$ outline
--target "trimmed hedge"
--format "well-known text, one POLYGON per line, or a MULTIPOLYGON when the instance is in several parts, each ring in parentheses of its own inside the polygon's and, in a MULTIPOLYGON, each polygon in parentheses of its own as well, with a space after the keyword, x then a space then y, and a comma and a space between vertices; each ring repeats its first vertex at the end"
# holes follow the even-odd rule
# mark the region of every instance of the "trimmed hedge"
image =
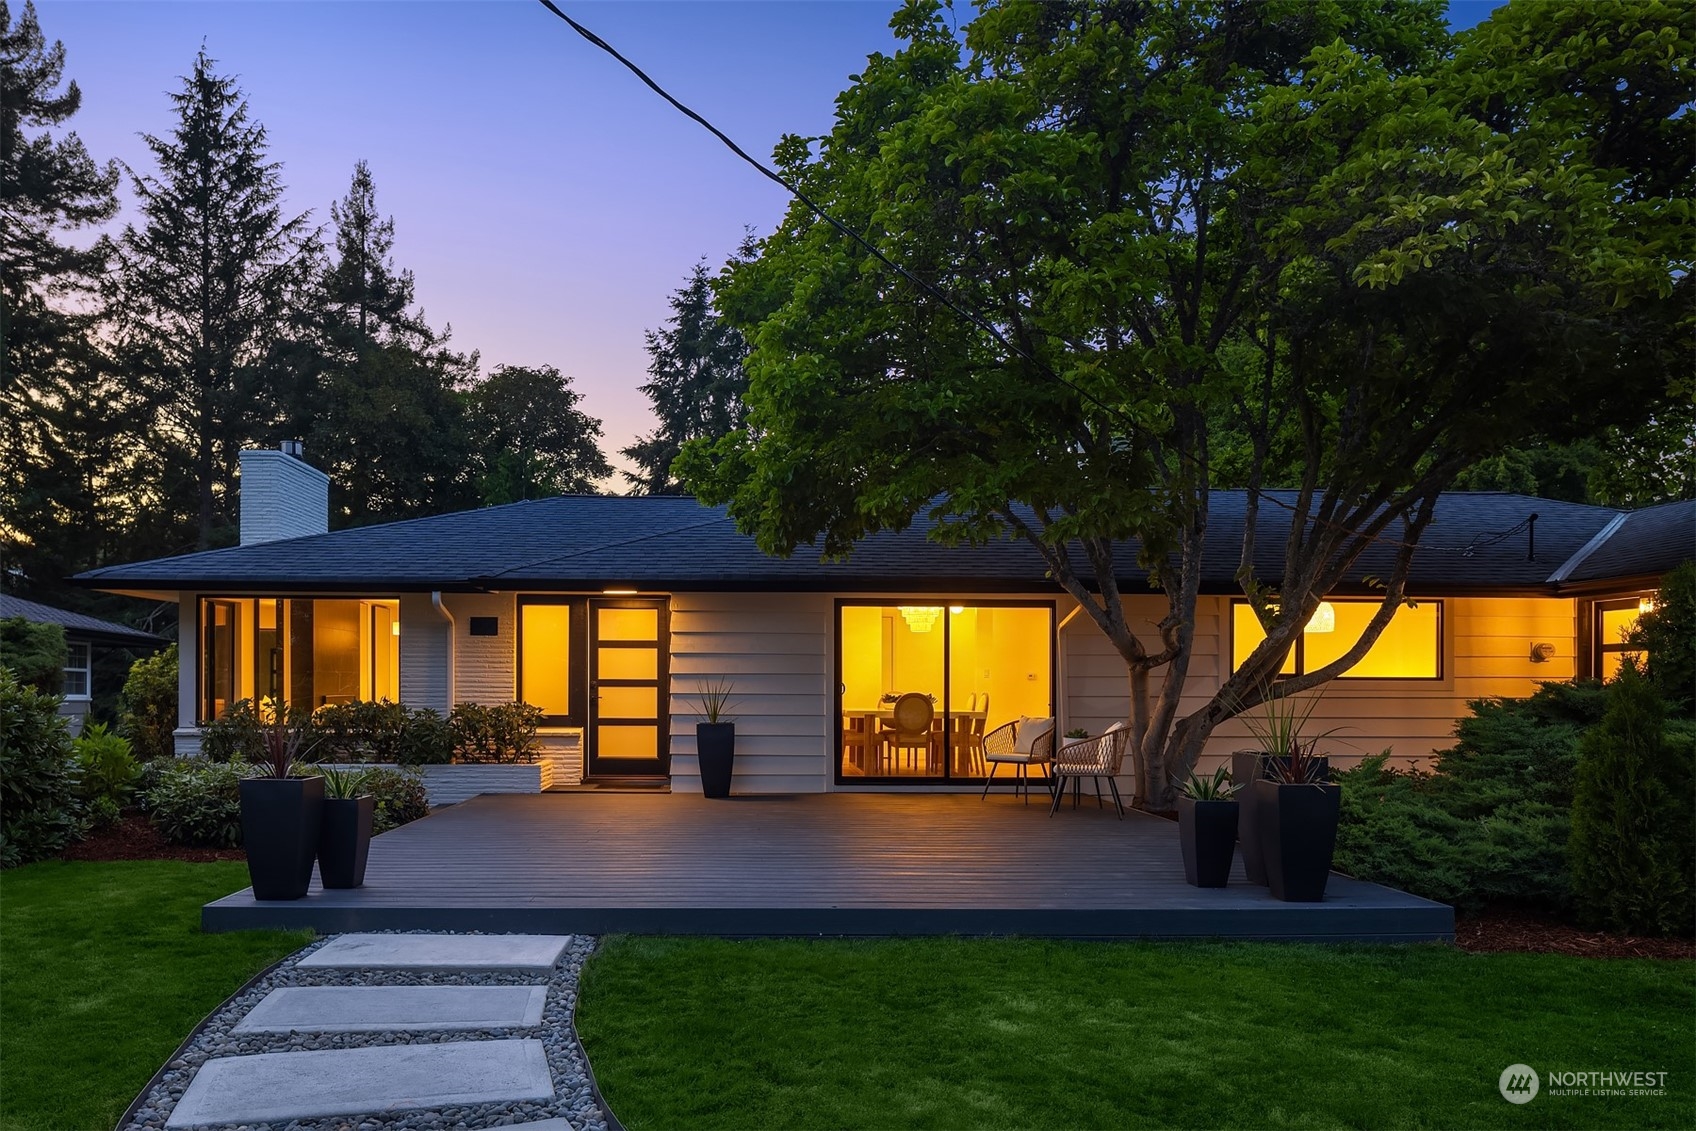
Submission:
POLYGON ((20 682, 8 667, 0 667, 0 867, 8 868, 56 855, 84 832, 71 737, 57 713, 60 697, 43 693, 20 682))
POLYGON ((537 733, 544 715, 540 709, 525 703, 514 702, 491 706, 463 702, 454 707, 448 721, 452 735, 454 762, 467 764, 528 764, 536 762, 540 752, 537 733))

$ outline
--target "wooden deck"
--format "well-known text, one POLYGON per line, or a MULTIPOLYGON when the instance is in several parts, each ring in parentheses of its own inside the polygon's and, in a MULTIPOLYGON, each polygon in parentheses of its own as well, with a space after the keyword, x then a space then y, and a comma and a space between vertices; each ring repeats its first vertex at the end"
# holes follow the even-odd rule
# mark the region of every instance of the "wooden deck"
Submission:
POLYGON ((1184 884, 1175 824, 1131 812, 1121 821, 1092 805, 1048 816, 1040 794, 1028 808, 1008 796, 845 794, 746 797, 714 802, 692 794, 571 793, 480 796, 376 838, 363 889, 312 893, 296 902, 256 902, 248 889, 204 906, 203 925, 209 932, 265 927, 312 927, 322 932, 383 929, 863 936, 957 934, 1108 938, 1138 937, 1406 941, 1453 939, 1453 909, 1378 885, 1334 875, 1323 904, 1283 904, 1237 875, 1226 889, 1200 890, 1184 884))

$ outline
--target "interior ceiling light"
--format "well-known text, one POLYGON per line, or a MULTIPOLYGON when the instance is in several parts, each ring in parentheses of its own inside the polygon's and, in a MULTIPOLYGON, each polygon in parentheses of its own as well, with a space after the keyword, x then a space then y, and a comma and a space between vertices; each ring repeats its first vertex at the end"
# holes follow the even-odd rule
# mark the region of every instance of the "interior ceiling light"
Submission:
POLYGON ((1321 601, 1304 629, 1304 633, 1330 633, 1335 631, 1335 609, 1328 601, 1321 601))
POLYGON ((941 613, 940 607, 918 606, 900 606, 899 611, 913 633, 927 633, 933 628, 941 613))

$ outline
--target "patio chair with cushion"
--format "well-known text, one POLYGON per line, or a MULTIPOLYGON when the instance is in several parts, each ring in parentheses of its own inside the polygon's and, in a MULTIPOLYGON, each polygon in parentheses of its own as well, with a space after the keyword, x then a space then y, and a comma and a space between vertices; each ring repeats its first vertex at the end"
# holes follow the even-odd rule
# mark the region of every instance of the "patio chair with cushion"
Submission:
POLYGON ((1052 761, 1054 746, 1054 719, 1023 717, 995 729, 983 737, 983 758, 991 767, 981 797, 985 798, 1001 763, 1012 765, 1016 770, 1014 781, 1016 797, 1022 793, 1027 806, 1029 801, 1029 770, 1032 765, 1045 766, 1052 761))
POLYGON ((918 753, 923 752, 927 773, 931 768, 934 746, 932 725, 935 720, 935 708, 929 696, 921 693, 905 693, 897 699, 892 710, 892 725, 879 732, 880 747, 885 748, 898 760, 901 750, 912 751, 912 762, 916 770, 918 753))
POLYGON ((1106 778, 1119 817, 1122 821, 1124 809, 1115 779, 1120 770, 1131 732, 1121 722, 1116 722, 1102 735, 1067 744, 1055 753, 1051 771, 1055 785, 1050 817, 1056 812, 1064 795, 1067 778, 1071 779, 1073 788, 1073 808, 1078 806, 1082 779, 1088 777, 1093 779, 1098 806, 1102 806, 1101 779, 1106 778))

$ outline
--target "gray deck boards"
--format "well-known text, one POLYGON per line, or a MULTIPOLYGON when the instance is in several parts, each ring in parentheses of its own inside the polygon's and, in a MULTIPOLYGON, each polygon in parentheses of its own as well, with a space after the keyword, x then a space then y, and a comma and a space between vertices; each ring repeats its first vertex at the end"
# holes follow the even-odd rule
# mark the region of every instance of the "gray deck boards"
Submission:
POLYGON ((1283 904, 1237 875, 1225 890, 1199 890, 1184 884, 1174 824, 1140 814, 1064 808, 1050 820, 1043 805, 969 795, 821 794, 710 801, 691 794, 482 795, 375 839, 363 889, 323 892, 315 883, 309 896, 293 903, 258 903, 247 889, 204 906, 203 926, 212 931, 281 926, 334 931, 420 929, 597 933, 683 933, 737 936, 999 934, 1089 938, 1156 937, 1411 941, 1453 938, 1451 908, 1373 884, 1334 875, 1322 904, 1283 904))

